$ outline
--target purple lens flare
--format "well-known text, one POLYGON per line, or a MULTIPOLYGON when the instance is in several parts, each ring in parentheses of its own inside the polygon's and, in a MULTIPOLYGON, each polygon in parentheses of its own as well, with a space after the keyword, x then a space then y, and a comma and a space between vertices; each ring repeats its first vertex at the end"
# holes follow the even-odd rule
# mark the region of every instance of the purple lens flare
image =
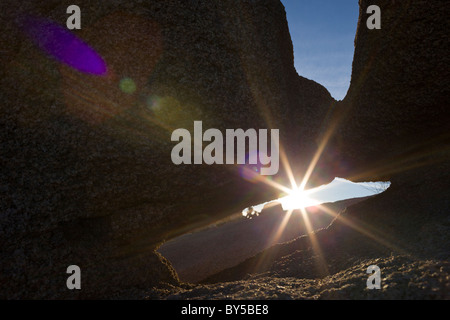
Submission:
POLYGON ((51 21, 45 19, 28 16, 19 20, 26 33, 39 48, 62 63, 67 65, 81 72, 96 75, 105 75, 107 72, 107 65, 101 56, 85 42, 65 28, 51 21))
POLYGON ((255 151, 251 153, 247 153, 245 159, 245 164, 239 166, 239 171, 240 175, 244 180, 252 182, 257 182, 260 177, 261 173, 261 169, 263 166, 260 160, 261 155, 262 156, 266 156, 267 155, 257 151, 255 151), (256 160, 256 163, 249 163, 253 161, 250 160, 256 160))

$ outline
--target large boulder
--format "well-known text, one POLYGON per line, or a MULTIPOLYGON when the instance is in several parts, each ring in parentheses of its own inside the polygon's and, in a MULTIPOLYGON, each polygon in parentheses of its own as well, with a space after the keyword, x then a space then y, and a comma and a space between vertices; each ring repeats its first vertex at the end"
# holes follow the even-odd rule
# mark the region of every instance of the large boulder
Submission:
POLYGON ((320 292, 316 297, 335 298, 386 298, 401 299, 448 298, 448 262, 450 258, 449 192, 450 188, 450 156, 448 123, 450 119, 448 104, 449 88, 449 48, 446 25, 450 11, 450 3, 442 1, 371 1, 361 0, 360 5, 360 17, 357 31, 351 84, 346 98, 337 104, 333 114, 329 119, 328 127, 334 130, 324 156, 329 151, 338 151, 338 158, 346 164, 334 167, 336 175, 358 181, 391 180, 391 187, 382 194, 352 206, 341 212, 329 212, 336 218, 328 227, 292 241, 271 247, 240 264, 210 277, 206 282, 220 282, 245 279, 251 274, 287 281, 293 277, 301 279, 322 279, 312 282, 313 291, 320 292), (382 267, 387 267, 386 261, 395 260, 408 255, 409 262, 394 263, 395 270, 401 270, 400 276, 387 268, 383 270, 383 291, 378 295, 371 295, 360 280, 364 278, 368 265, 362 261, 372 261, 382 267), (381 8, 382 25, 380 30, 370 30, 366 27, 367 7, 374 4, 381 8), (433 260, 443 267, 434 269, 428 264, 433 260), (331 294, 324 294, 330 287, 321 285, 329 281, 332 287, 331 294), (423 265, 419 270, 410 267, 418 264, 423 265), (346 279, 337 279, 346 272, 346 279), (353 277, 355 284, 346 284, 353 277))
MULTIPOLYGON (((2 26, 0 60, 1 139, 0 200, 0 256, 1 298, 56 298, 109 297, 129 288, 158 286, 162 282, 177 284, 178 280, 169 264, 153 250, 162 240, 211 221, 220 215, 240 210, 261 200, 273 199, 277 194, 276 189, 244 179, 237 166, 174 165, 171 160, 171 132, 177 128, 192 129, 194 120, 202 120, 204 128, 232 129, 265 128, 280 129, 281 144, 291 159, 296 159, 298 172, 304 171, 315 149, 323 119, 335 101, 321 85, 298 76, 293 65, 293 51, 283 6, 278 0, 254 1, 195 1, 173 0, 149 1, 77 1, 82 13, 82 29, 71 32, 85 41, 105 60, 109 71, 106 77, 84 74, 55 60, 36 45, 36 29, 28 19, 45 19, 64 27, 68 16, 66 10, 70 3, 52 0, 41 4, 34 1, 1 1, 0 22, 2 26), (67 266, 80 265, 82 273, 82 291, 66 289, 67 266)), ((278 176, 272 178, 285 184, 287 180, 282 167, 278 176)), ((317 181, 330 181, 332 174, 318 177, 317 181)))
POLYGON ((381 179, 387 179, 412 167, 423 164, 441 162, 449 158, 444 153, 449 141, 448 122, 450 118, 450 111, 448 107, 449 87, 447 83, 450 76, 450 59, 448 55, 449 45, 445 25, 450 9, 449 3, 444 1, 371 1, 361 0, 360 5, 360 16, 355 43, 355 50, 350 88, 343 102, 337 106, 334 120, 340 124, 336 136, 336 147, 347 163, 346 172, 340 175, 363 181, 381 179), (373 3, 381 8, 381 29, 369 30, 366 25, 366 21, 369 16, 365 11, 373 3))

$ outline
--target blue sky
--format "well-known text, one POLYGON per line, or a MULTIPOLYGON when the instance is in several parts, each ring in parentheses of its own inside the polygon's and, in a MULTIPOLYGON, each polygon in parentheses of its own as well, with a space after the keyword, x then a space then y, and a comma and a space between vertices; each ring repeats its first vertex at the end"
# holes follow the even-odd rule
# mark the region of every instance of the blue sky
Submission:
POLYGON ((316 200, 321 203, 328 202, 332 202, 351 198, 355 198, 369 196, 379 193, 383 187, 388 187, 391 183, 368 182, 356 183, 340 178, 335 178, 332 182, 327 185, 319 187, 315 189, 316 191, 310 194, 310 197, 316 200))
POLYGON ((358 0, 281 0, 286 9, 287 17, 292 40, 294 47, 294 56, 295 66, 298 74, 306 78, 311 79, 325 86, 335 99, 342 100, 345 96, 349 87, 354 49, 354 42, 359 12, 358 0))
MULTIPOLYGON (((335 178, 331 183, 312 189, 307 190, 306 193, 301 192, 257 205, 252 207, 256 212, 261 213, 265 206, 273 202, 277 203, 281 203, 283 210, 292 210, 324 203, 334 202, 348 199, 357 198, 375 195, 385 191, 390 187, 391 182, 364 182, 356 183, 340 178, 335 178)), ((244 216, 248 216, 249 208, 245 208, 242 212, 244 216)))

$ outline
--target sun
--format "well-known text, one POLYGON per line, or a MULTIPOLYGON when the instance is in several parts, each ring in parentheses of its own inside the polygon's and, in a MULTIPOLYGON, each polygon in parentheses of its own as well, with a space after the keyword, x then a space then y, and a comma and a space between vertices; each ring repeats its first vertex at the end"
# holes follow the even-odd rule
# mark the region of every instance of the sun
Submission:
POLYGON ((312 190, 305 191, 300 188, 296 188, 290 192, 288 196, 279 199, 282 206, 283 210, 292 210, 303 209, 312 206, 318 205, 320 203, 310 196, 312 190))

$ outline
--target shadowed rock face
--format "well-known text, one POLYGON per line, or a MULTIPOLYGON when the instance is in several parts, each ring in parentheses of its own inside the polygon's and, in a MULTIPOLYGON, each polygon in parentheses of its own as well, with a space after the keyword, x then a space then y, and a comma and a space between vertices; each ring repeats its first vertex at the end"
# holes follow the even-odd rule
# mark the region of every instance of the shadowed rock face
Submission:
MULTIPOLYGON (((445 26, 450 9, 449 2, 403 1, 360 1, 360 18, 356 39, 351 86, 345 100, 337 104, 334 114, 330 118, 330 127, 336 128, 328 149, 338 150, 348 166, 336 169, 336 174, 357 181, 388 179, 392 182, 390 188, 383 194, 352 206, 341 212, 328 228, 317 231, 312 237, 319 246, 312 246, 310 238, 306 236, 272 247, 234 267, 223 271, 205 280, 210 283, 245 279, 250 274, 275 278, 322 279, 356 267, 359 271, 357 280, 364 276, 365 270, 360 262, 364 259, 388 259, 391 255, 397 257, 404 254, 421 263, 433 259, 447 263, 450 257, 449 221, 450 161, 448 123, 449 65, 447 33, 445 26), (382 30, 367 30, 365 10, 371 4, 379 5, 382 12, 382 30)), ((390 278, 393 273, 385 273, 387 287, 382 298, 448 298, 448 283, 441 279, 432 290, 433 275, 422 277, 427 283, 418 294, 409 292, 419 281, 413 277, 414 272, 406 271, 407 277, 400 281, 390 278)), ((334 298, 348 298, 347 288, 335 282, 334 298)), ((368 297, 359 284, 349 288, 356 290, 351 297, 364 298, 368 297)), ((314 288, 322 292, 322 287, 316 281, 314 288)), ((398 264, 397 269, 404 269, 404 265, 398 264)))
MULTIPOLYGON (((163 1, 110 1, 100 4, 95 1, 78 1, 82 14, 82 30, 73 32, 96 50, 108 64, 108 75, 101 77, 83 74, 54 60, 39 49, 19 23, 26 15, 47 18, 65 27, 67 4, 56 0, 43 3, 3 1, 0 6, 1 42, 0 94, 1 108, 0 190, 1 296, 11 298, 49 298, 108 297, 125 288, 149 288, 161 282, 177 283, 177 278, 164 260, 154 252, 155 245, 165 238, 189 229, 192 224, 207 223, 215 218, 213 212, 226 213, 276 196, 273 189, 243 180, 234 166, 174 166, 169 155, 174 144, 169 139, 175 128, 192 129, 194 120, 203 120, 203 128, 273 128, 280 129, 281 142, 289 156, 305 165, 315 147, 323 119, 334 101, 323 86, 298 76, 293 65, 293 52, 283 7, 279 1, 163 1), (82 269, 82 291, 74 292, 65 289, 66 268, 74 263, 82 269), (124 87, 124 78, 132 79, 133 85, 124 87)), ((317 181, 329 181, 332 176, 325 175, 317 181)))
POLYGON ((450 59, 447 53, 449 49, 447 32, 444 27, 447 17, 450 12, 450 5, 444 1, 364 1, 360 2, 360 18, 355 41, 355 51, 350 89, 344 101, 336 108, 337 112, 335 119, 340 123, 337 137, 339 137, 336 147, 347 161, 348 165, 343 175, 362 181, 387 178, 394 176, 407 168, 448 160, 448 145, 449 140, 448 123, 450 116, 448 105, 449 88, 448 84, 450 59), (378 4, 382 13, 382 30, 369 30, 366 26, 367 17, 366 8, 372 4, 378 4))
MULTIPOLYGON (((1 298, 77 298, 110 297, 130 288, 149 288, 165 283, 177 284, 178 280, 168 263, 153 250, 164 239, 211 220, 216 216, 273 198, 274 189, 243 180, 234 166, 174 166, 170 159, 172 130, 182 127, 192 130, 193 120, 202 120, 204 128, 278 128, 289 159, 299 165, 293 170, 300 175, 330 128, 336 128, 319 164, 321 175, 312 176, 312 184, 331 181, 334 176, 349 177, 354 180, 392 179, 390 194, 377 204, 375 199, 349 212, 348 217, 363 220, 363 212, 369 212, 378 229, 384 229, 383 218, 390 217, 388 230, 394 234, 403 226, 396 238, 412 239, 426 217, 419 208, 438 212, 437 217, 447 217, 445 194, 450 190, 445 180, 435 185, 434 180, 446 168, 446 144, 448 61, 444 27, 449 11, 447 2, 403 1, 378 1, 382 11, 382 30, 370 31, 365 28, 364 12, 369 2, 362 0, 351 87, 345 100, 337 105, 323 86, 298 76, 294 69, 292 48, 283 7, 279 1, 139 1, 77 2, 82 9, 82 30, 75 32, 105 58, 110 72, 106 77, 87 76, 62 65, 45 55, 24 34, 13 20, 24 13, 48 18, 64 26, 68 4, 50 0, 44 3, 3 1, 0 7, 0 22, 4 30, 0 36, 1 165, 0 174, 0 272, 1 298), (75 293, 66 289, 66 267, 73 264, 81 266, 83 290, 75 293), (137 90, 131 93, 119 86, 124 78, 132 78, 137 90), (417 194, 434 197, 421 208, 417 194), (406 171, 401 168, 421 168, 406 171)), ((361 250, 348 251, 356 255, 373 245, 371 241, 355 235, 342 242, 338 251, 331 245, 324 252, 345 252, 352 243, 360 243, 361 250)), ((437 219, 422 234, 431 247, 437 238, 440 244, 434 253, 442 255, 447 239, 432 236, 437 219)), ((326 243, 341 241, 348 232, 344 225, 336 223, 330 236, 318 236, 326 243)), ((285 250, 286 255, 298 249, 297 243, 285 250)), ((310 241, 299 240, 306 251, 310 241)), ((287 185, 282 171, 278 180, 287 185)), ((341 271, 347 265, 338 264, 341 271)), ((374 252, 390 251, 384 248, 374 252)))

